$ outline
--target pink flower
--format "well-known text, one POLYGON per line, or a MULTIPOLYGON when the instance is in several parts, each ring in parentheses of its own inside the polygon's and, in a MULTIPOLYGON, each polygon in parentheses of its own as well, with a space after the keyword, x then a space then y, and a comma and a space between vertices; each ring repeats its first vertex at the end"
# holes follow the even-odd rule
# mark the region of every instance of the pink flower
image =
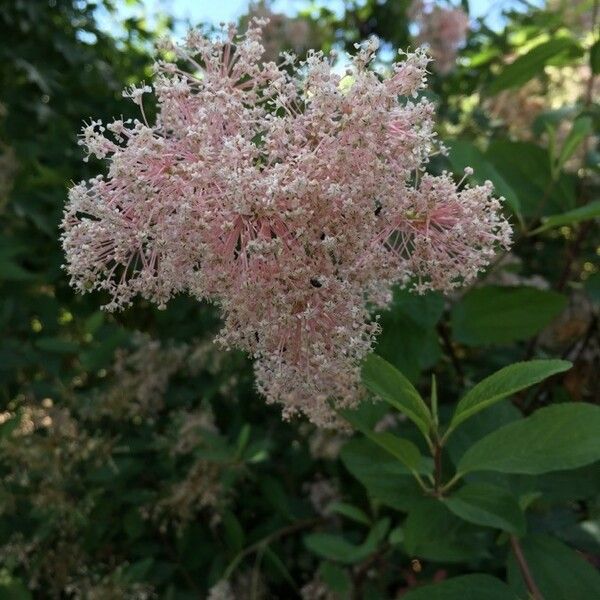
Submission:
POLYGON ((427 0, 414 0, 409 10, 409 15, 414 21, 418 27, 419 31, 417 38, 418 43, 427 45, 433 59, 433 65, 436 70, 443 74, 450 72, 454 67, 459 48, 464 45, 469 28, 469 16, 460 8, 450 8, 438 6, 427 0))
POLYGON ((509 229, 488 186, 459 190, 449 176, 422 176, 418 188, 412 182, 436 148, 431 102, 414 99, 425 84, 427 56, 421 51, 408 55, 383 79, 368 68, 378 44, 371 40, 359 48, 344 82, 332 67, 332 58, 313 51, 299 65, 290 57, 285 67, 262 61, 261 21, 253 21, 245 36, 230 27, 219 40, 210 40, 192 31, 183 46, 167 46, 177 54, 179 63, 158 62, 153 86, 158 112, 155 125, 147 122, 143 112, 149 86, 126 92, 141 109, 142 121, 103 123, 95 121, 84 129, 82 143, 89 153, 107 162, 108 173, 72 187, 65 211, 62 239, 72 284, 80 291, 104 290, 110 294, 109 311, 130 305, 137 294, 164 307, 171 296, 181 292, 219 304, 225 322, 218 339, 226 347, 241 348, 254 357, 258 386, 270 402, 283 403, 285 416, 303 412, 321 426, 335 423, 335 407, 351 406, 361 398, 360 363, 371 350, 379 327, 369 319, 368 305, 389 302, 391 288, 396 282, 415 289, 451 289, 473 278, 489 261, 496 246, 508 244, 509 229))
POLYGON ((475 279, 493 257, 498 246, 509 248, 511 230, 506 220, 500 214, 500 202, 491 197, 492 185, 488 181, 484 186, 468 187, 459 190, 448 174, 438 177, 424 174, 418 187, 409 191, 400 202, 395 216, 390 213, 388 225, 382 232, 381 239, 396 256, 398 268, 405 271, 406 280, 415 281, 415 289, 420 292, 435 289, 448 292, 475 279))

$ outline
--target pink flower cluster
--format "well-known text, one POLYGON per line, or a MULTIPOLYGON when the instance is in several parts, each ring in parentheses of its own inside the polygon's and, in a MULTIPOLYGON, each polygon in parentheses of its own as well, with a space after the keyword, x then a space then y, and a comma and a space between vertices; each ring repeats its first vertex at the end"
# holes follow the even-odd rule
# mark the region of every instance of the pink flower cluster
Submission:
POLYGON ((469 27, 469 16, 460 8, 448 8, 435 5, 429 0, 414 0, 409 10, 409 16, 417 26, 419 30, 417 40, 419 44, 426 44, 433 59, 433 67, 440 73, 444 74, 448 73, 454 68, 459 48, 464 45, 469 27))
POLYGON ((488 185, 473 188, 455 184, 449 175, 423 175, 423 167, 435 148, 432 103, 417 96, 424 85, 428 58, 422 50, 408 55, 383 78, 368 68, 378 45, 372 40, 360 46, 345 74, 335 72, 332 57, 312 51, 303 63, 286 54, 281 65, 262 61, 261 21, 253 21, 243 36, 232 26, 215 42, 192 30, 183 46, 167 46, 178 62, 158 62, 154 84, 125 92, 142 110, 142 121, 93 122, 84 128, 82 142, 89 154, 108 161, 108 174, 72 187, 64 216, 62 238, 72 283, 79 291, 106 290, 112 297, 108 310, 126 307, 137 294, 162 306, 180 291, 219 304, 224 320, 220 343, 248 351, 255 359, 258 386, 269 401, 283 403, 285 416, 301 412, 323 427, 334 422, 334 407, 351 406, 360 398, 360 362, 371 351, 379 326, 369 318, 369 307, 388 303, 392 286, 397 283, 422 291, 433 289, 449 291, 473 279, 489 261, 496 247, 509 245, 510 230, 488 185), (153 126, 143 117, 143 94, 154 90, 159 114, 153 126))

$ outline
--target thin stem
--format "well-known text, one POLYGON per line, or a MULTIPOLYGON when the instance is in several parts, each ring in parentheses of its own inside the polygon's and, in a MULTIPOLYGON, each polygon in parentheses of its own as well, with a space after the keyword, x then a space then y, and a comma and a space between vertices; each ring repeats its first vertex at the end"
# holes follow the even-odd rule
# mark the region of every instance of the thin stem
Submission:
POLYGON ((431 490, 426 485, 423 481, 419 474, 415 471, 411 471, 412 474, 421 488, 424 492, 429 493, 431 490))
POLYGON ((574 240, 570 242, 567 248, 565 264, 562 273, 556 286, 557 291, 563 291, 570 278, 573 269, 573 265, 577 258, 582 245, 591 226, 592 222, 582 223, 574 240))
POLYGON ((297 522, 269 534, 243 550, 232 560, 224 572, 223 579, 228 580, 241 561, 247 556, 256 551, 260 551, 278 539, 297 532, 301 530, 324 522, 325 518, 318 517, 297 522))
POLYGON ((511 535, 510 540, 511 546, 528 590, 534 600, 545 600, 535 581, 532 574, 518 539, 515 535, 511 535))
POLYGON ((445 349, 450 359, 459 381, 460 386, 464 386, 465 378, 464 370, 456 353, 450 337, 448 329, 445 323, 440 322, 437 327, 437 330, 442 340, 445 349))
POLYGON ((198 584, 185 567, 182 563, 179 555, 176 550, 172 547, 171 543, 167 538, 161 536, 166 550, 170 557, 174 562, 186 581, 188 585, 196 594, 200 594, 200 588, 198 584))
POLYGON ((432 374, 431 395, 431 409, 432 415, 436 430, 436 436, 439 425, 438 411, 438 407, 437 384, 435 374, 432 374))
POLYGON ((442 495, 448 491, 461 479, 462 475, 461 473, 456 473, 450 480, 439 489, 439 494, 442 495))
MULTIPOLYGON (((595 74, 592 70, 590 76, 588 80, 586 88, 585 101, 585 106, 588 107, 592 104, 593 99, 593 95, 595 74)), ((600 4, 599 0, 595 0, 592 9, 592 18, 591 31, 594 32, 596 31, 596 26, 598 18, 600 11, 600 4)), ((589 139, 589 135, 586 139, 586 151, 587 149, 587 142, 589 139)))
POLYGON ((386 542, 372 554, 356 566, 353 578, 353 589, 351 598, 354 600, 359 600, 362 596, 362 589, 365 577, 373 565, 383 558, 390 548, 390 544, 386 542))
POLYGON ((266 547, 263 546, 257 551, 252 572, 251 587, 251 600, 255 600, 259 597, 258 595, 260 579, 260 568, 266 547))
POLYGON ((442 473, 442 448, 438 440, 436 439, 434 447, 434 452, 433 456, 434 462, 434 492, 436 495, 440 493, 442 473))

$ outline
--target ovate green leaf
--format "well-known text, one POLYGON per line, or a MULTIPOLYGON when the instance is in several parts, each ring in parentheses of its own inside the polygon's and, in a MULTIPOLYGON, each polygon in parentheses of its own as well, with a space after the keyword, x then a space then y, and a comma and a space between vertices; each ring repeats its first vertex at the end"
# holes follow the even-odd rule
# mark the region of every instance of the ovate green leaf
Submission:
POLYGON ((498 371, 477 384, 459 401, 451 421, 449 429, 451 431, 471 416, 506 397, 535 384, 554 374, 568 370, 572 366, 570 362, 561 360, 533 360, 512 364, 498 371))
POLYGON ((445 504, 455 515, 474 524, 496 528, 518 535, 523 535, 525 531, 525 520, 524 515, 515 497, 507 491, 499 487, 481 483, 466 484, 452 495, 444 500, 445 504))
POLYGON ((466 473, 472 471, 494 471, 506 473, 517 473, 533 475, 554 471, 577 468, 600 460, 600 407, 585 403, 572 403, 555 405, 540 409, 528 418, 509 424, 486 436, 466 451, 459 463, 457 468, 460 473, 466 473))
POLYGON ((555 292, 528 287, 504 287, 488 286, 471 290, 452 308, 451 321, 454 337, 459 342, 472 346, 507 343, 527 339, 540 331, 552 321, 563 309, 567 298, 555 292))
MULTIPOLYGON (((545 600, 589 600, 600 597, 600 575, 596 569, 575 551, 557 540, 543 535, 529 536, 521 541, 524 556, 533 577, 545 600)), ((507 567, 508 579, 511 586, 523 598, 527 597, 527 591, 514 555, 510 554, 507 567)))
POLYGON ((519 87, 541 72, 543 68, 550 59, 566 51, 571 51, 575 50, 579 47, 572 38, 555 38, 537 45, 526 53, 504 68, 493 80, 488 88, 488 92, 493 95, 505 89, 519 87))
POLYGON ((415 423, 424 436, 428 435, 432 422, 430 411, 418 392, 406 377, 385 360, 375 354, 370 354, 365 361, 362 370, 362 381, 369 390, 404 414, 415 423))
POLYGON ((597 200, 572 210, 559 214, 549 216, 542 219, 542 225, 531 232, 531 236, 547 230, 588 220, 600 217, 600 200, 597 200))
POLYGON ((403 600, 517 600, 517 596, 505 583, 494 577, 482 574, 471 574, 448 579, 440 583, 430 584, 409 592, 403 596, 403 600))
POLYGON ((341 458, 344 465, 353 476, 361 482, 371 498, 395 509, 406 511, 422 497, 422 492, 409 470, 397 460, 367 439, 353 439, 344 446, 341 452, 341 458))

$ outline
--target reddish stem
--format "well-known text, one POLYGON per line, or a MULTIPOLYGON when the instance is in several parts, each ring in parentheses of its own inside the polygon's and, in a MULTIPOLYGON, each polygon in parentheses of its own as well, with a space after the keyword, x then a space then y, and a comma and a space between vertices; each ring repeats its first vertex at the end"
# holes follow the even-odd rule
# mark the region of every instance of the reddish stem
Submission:
POLYGON ((526 559, 519 541, 517 537, 511 534, 510 539, 511 546, 520 569, 523 578, 526 584, 528 590, 534 600, 545 600, 535 581, 532 574, 526 559))

